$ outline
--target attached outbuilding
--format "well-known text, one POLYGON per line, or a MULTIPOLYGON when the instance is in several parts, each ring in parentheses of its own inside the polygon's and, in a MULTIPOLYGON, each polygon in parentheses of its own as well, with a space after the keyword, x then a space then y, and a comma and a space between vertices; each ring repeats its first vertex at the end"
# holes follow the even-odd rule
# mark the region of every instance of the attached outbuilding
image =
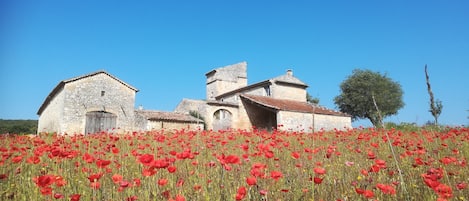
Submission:
POLYGON ((173 112, 160 111, 148 110, 136 110, 136 120, 135 122, 138 128, 142 128, 144 130, 158 130, 162 129, 169 130, 178 130, 182 129, 195 130, 204 130, 204 124, 203 120, 197 118, 190 115, 181 113, 173 112))
POLYGON ((134 129, 135 101, 135 96, 138 91, 136 88, 126 83, 112 75, 104 71, 98 71, 89 74, 61 81, 49 94, 37 112, 39 116, 38 127, 38 132, 52 132, 74 134, 83 134, 94 133, 104 131, 110 132, 134 129))

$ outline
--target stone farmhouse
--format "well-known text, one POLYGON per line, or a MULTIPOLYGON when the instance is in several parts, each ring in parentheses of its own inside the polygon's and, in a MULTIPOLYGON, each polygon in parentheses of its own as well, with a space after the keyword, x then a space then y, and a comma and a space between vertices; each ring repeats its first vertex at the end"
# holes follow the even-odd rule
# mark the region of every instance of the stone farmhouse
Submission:
POLYGON ((146 131, 158 129, 207 129, 216 130, 256 128, 270 130, 274 129, 296 131, 312 131, 351 128, 351 116, 346 114, 308 103, 306 99, 306 84, 294 76, 292 70, 287 70, 286 74, 256 83, 248 85, 247 80, 247 62, 239 63, 219 68, 206 73, 206 100, 183 99, 177 106, 174 112, 167 112, 135 108, 135 95, 139 90, 103 70, 61 81, 58 85, 52 90, 38 110, 39 119, 38 126, 38 132, 54 132, 62 134, 86 134, 100 132, 113 132, 146 131), (194 113, 200 118, 193 117, 194 113))
POLYGON ((135 95, 139 90, 132 86, 104 71, 99 71, 93 73, 61 81, 50 93, 40 107, 37 113, 39 115, 38 128, 38 132, 54 132, 62 134, 66 133, 71 134, 83 134, 94 133, 103 131, 110 132, 118 132, 159 129, 163 128, 167 129, 196 128, 203 126, 200 120, 186 114, 180 114, 169 112, 154 111, 139 109, 135 110, 135 95))
POLYGON ((309 86, 294 76, 292 70, 287 70, 286 74, 270 79, 253 84, 247 85, 247 62, 239 63, 219 68, 206 73, 206 100, 201 100, 183 99, 176 108, 174 112, 183 113, 187 113, 191 111, 195 111, 204 117, 206 129, 220 130, 225 129, 249 129, 254 128, 270 130, 274 129, 296 131, 311 131, 339 129, 341 130, 351 128, 351 116, 346 114, 308 103, 306 99, 307 94, 306 89, 309 86))

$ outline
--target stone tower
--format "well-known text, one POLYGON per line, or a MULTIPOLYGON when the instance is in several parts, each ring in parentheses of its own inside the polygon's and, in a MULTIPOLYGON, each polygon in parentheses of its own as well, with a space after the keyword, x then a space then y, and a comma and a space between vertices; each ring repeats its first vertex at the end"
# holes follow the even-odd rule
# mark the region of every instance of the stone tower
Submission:
POLYGON ((247 62, 241 62, 236 64, 230 65, 224 67, 218 68, 207 73, 206 74, 207 81, 206 82, 206 101, 212 101, 216 100, 216 97, 222 94, 247 86, 247 62))

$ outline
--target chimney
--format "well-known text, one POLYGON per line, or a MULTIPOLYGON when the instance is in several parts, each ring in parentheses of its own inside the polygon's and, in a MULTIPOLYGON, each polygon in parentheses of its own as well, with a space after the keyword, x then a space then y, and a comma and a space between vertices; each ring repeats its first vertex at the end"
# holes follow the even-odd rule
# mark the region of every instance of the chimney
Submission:
POLYGON ((293 76, 293 71, 291 69, 287 69, 286 74, 289 76, 293 76))

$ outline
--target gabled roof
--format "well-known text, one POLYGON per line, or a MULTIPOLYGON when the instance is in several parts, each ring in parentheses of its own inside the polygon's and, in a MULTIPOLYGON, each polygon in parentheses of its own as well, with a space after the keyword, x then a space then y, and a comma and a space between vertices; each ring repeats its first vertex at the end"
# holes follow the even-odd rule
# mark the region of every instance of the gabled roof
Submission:
POLYGON ((296 85, 300 86, 301 87, 307 88, 309 86, 297 78, 292 75, 285 74, 287 75, 282 75, 274 78, 272 79, 274 82, 281 83, 296 85))
POLYGON ((246 94, 242 94, 239 96, 243 99, 267 108, 278 111, 287 111, 307 113, 321 114, 325 115, 342 116, 350 116, 350 115, 340 112, 332 110, 322 107, 312 105, 306 102, 295 101, 291 100, 283 99, 277 99, 265 96, 250 95, 246 94))
POLYGON ((105 74, 127 87, 136 92, 139 90, 110 74, 103 70, 100 71, 98 71, 80 76, 60 81, 56 87, 51 91, 39 109, 37 113, 39 115, 40 115, 50 102, 57 94, 61 90, 62 90, 65 85, 66 84, 89 77, 91 77, 100 74, 105 74))
POLYGON ((187 122, 204 122, 200 119, 198 119, 190 115, 182 113, 170 112, 161 111, 149 110, 138 110, 137 113, 143 116, 148 120, 163 120, 168 121, 187 122))

